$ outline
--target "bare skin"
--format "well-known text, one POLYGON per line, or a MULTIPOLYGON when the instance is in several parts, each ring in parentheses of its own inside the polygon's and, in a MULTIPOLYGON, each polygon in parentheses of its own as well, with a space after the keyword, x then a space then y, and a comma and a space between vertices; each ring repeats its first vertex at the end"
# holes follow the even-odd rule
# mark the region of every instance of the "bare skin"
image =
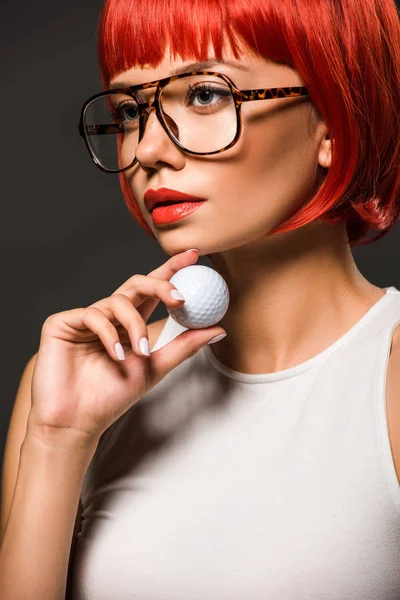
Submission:
MULTIPOLYGON (((215 156, 194 156, 181 151, 164 132, 153 110, 147 124, 144 136, 136 150, 137 163, 126 175, 145 218, 165 252, 172 255, 192 247, 198 248, 201 255, 209 255, 213 266, 227 281, 231 296, 230 308, 219 324, 227 331, 228 336, 213 346, 212 352, 226 366, 245 373, 272 373, 300 364, 324 350, 356 323, 384 294, 384 290, 370 283, 358 270, 349 247, 342 243, 347 239, 344 225, 334 227, 319 220, 286 234, 269 237, 267 233, 310 200, 322 184, 331 163, 331 143, 326 126, 307 99, 302 97, 243 103, 244 128, 242 137, 233 148, 215 156), (209 199, 202 207, 187 217, 172 224, 155 226, 144 203, 144 193, 150 188, 155 189, 167 187, 209 199)), ((237 62, 249 70, 245 71, 226 65, 216 65, 209 69, 227 74, 239 89, 305 85, 298 73, 286 66, 243 55, 237 62)), ((168 76, 171 69, 191 61, 173 60, 167 55, 159 67, 134 67, 116 76, 111 82, 143 83, 168 76)), ((152 98, 156 88, 151 88, 145 92, 152 98)), ((226 51, 224 57, 235 60, 233 55, 226 51)))

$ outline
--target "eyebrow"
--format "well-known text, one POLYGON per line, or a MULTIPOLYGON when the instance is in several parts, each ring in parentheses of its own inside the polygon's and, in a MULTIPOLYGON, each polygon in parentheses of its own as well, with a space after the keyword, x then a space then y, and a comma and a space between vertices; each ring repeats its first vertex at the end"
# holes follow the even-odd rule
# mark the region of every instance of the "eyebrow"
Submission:
MULTIPOLYGON (((201 61, 189 63, 178 67, 170 71, 169 76, 174 76, 180 74, 189 72, 206 70, 212 67, 219 65, 225 65, 233 67, 243 71, 249 71, 249 67, 247 67, 237 62, 232 61, 228 60, 209 60, 207 61, 201 61)), ((133 84, 129 82, 122 81, 120 82, 116 82, 110 85, 108 89, 111 90, 119 88, 131 87, 133 85, 140 85, 138 84, 133 84)))

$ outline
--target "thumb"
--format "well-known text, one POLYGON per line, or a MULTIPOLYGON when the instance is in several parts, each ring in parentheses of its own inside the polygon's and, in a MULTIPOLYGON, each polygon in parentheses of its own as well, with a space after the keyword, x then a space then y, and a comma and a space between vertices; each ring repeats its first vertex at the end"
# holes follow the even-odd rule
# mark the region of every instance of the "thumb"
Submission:
POLYGON ((162 378, 185 360, 193 356, 204 346, 211 342, 214 343, 224 338, 228 334, 220 327, 210 327, 206 329, 196 330, 187 330, 182 333, 156 351, 151 354, 152 371, 162 378))

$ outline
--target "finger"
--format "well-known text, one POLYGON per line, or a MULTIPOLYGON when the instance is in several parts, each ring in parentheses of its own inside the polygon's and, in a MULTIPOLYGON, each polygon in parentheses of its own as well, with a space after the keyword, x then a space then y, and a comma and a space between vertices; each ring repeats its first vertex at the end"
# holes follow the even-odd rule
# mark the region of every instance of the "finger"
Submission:
POLYGON ((116 344, 121 342, 117 331, 113 324, 111 323, 100 309, 95 307, 88 307, 82 315, 82 322, 85 327, 95 333, 101 341, 112 359, 119 361, 121 360, 118 355, 116 349, 116 344))
POLYGON ((132 350, 140 356, 150 356, 145 350, 149 350, 148 345, 148 332, 146 324, 137 308, 136 309, 135 304, 140 303, 144 298, 157 296, 159 299, 163 300, 166 305, 172 308, 183 304, 184 300, 173 298, 170 291, 177 291, 174 285, 167 281, 143 275, 137 275, 133 278, 134 284, 134 288, 124 293, 114 294, 108 298, 103 299, 91 305, 100 309, 114 326, 119 323, 127 330, 131 342, 132 350), (146 338, 141 347, 139 342, 144 338, 146 338))
MULTIPOLYGON (((126 296, 122 294, 116 294, 90 306, 97 308, 102 311, 110 322, 114 324, 120 324, 127 331, 132 349, 139 357, 150 356, 150 351, 148 343, 148 332, 146 324, 137 310, 126 296), (144 338, 146 342, 139 343, 144 338)), ((119 333, 121 339, 125 338, 119 333)))
POLYGON ((214 337, 227 333, 220 327, 215 326, 200 330, 186 330, 171 341, 163 346, 158 350, 151 353, 151 359, 146 364, 149 370, 149 378, 152 376, 156 383, 164 377, 177 366, 189 358, 193 356, 214 337))
POLYGON ((184 300, 185 299, 175 298, 174 295, 180 296, 181 295, 179 291, 173 283, 152 277, 138 274, 132 279, 132 287, 127 289, 123 292, 117 294, 113 294, 110 298, 121 295, 128 298, 133 305, 137 308, 140 308, 146 298, 157 297, 158 301, 161 300, 168 306, 175 307, 181 305, 184 300))
MULTIPOLYGON (((185 267, 196 263, 200 254, 196 250, 191 250, 174 255, 158 268, 148 273, 148 276, 155 277, 167 281, 179 270, 185 267)), ((146 298, 140 306, 140 313, 145 322, 146 322, 154 311, 160 301, 159 298, 146 298)), ((136 276, 134 275, 128 279, 118 288, 114 291, 112 295, 118 293, 124 293, 132 286, 132 279, 136 276)))
POLYGON ((134 306, 138 314, 143 315, 139 309, 145 299, 157 297, 157 301, 161 300, 169 307, 173 308, 183 304, 184 299, 176 298, 171 294, 174 293, 180 295, 178 290, 172 283, 152 277, 138 274, 131 278, 132 283, 131 287, 126 289, 125 292, 114 293, 109 297, 96 302, 90 305, 101 309, 111 321, 115 324, 114 308, 113 301, 116 298, 122 298, 134 306))
POLYGON ((157 268, 147 275, 155 277, 162 279, 168 280, 178 271, 182 268, 197 261, 199 257, 199 253, 194 250, 182 252, 175 255, 168 260, 157 268))

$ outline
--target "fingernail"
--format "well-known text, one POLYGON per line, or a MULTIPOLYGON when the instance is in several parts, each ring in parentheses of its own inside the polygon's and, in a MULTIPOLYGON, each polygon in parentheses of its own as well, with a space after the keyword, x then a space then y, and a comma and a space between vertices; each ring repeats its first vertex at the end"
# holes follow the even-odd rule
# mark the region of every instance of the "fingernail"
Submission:
POLYGON ((147 338, 146 337, 142 337, 139 341, 139 349, 142 354, 146 356, 150 356, 150 351, 149 342, 147 338))
POLYGON ((198 249, 194 248, 188 250, 187 251, 186 249, 185 254, 186 252, 195 251, 199 254, 200 251, 198 249))
POLYGON ((214 337, 210 340, 209 340, 208 344, 211 344, 219 341, 223 339, 228 334, 224 333, 219 335, 218 335, 214 337))
POLYGON ((119 360, 125 360, 125 354, 122 346, 120 342, 119 342, 115 344, 115 348, 117 356, 119 360))
POLYGON ((185 300, 185 299, 182 295, 182 294, 177 290, 174 289, 170 291, 170 295, 175 299, 180 300, 185 300))

